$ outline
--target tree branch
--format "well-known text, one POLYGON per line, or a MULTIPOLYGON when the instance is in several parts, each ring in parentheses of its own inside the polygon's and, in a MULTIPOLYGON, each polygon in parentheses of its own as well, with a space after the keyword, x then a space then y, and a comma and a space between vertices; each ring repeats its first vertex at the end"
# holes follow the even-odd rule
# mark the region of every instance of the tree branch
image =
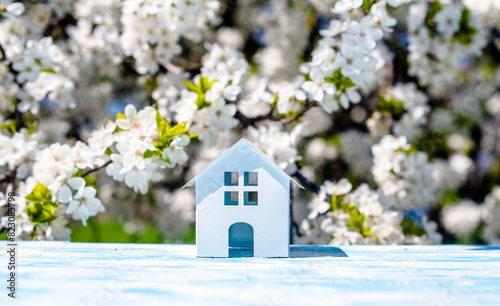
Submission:
POLYGON ((285 125, 290 123, 298 119, 304 115, 307 111, 313 107, 319 105, 315 102, 308 102, 301 111, 294 116, 281 119, 280 122, 285 125))
POLYGON ((274 119, 272 115, 272 111, 265 115, 260 115, 256 117, 252 118, 250 118, 246 116, 238 110, 237 110, 234 116, 235 118, 239 120, 242 124, 244 128, 249 128, 247 127, 251 126, 255 127, 255 123, 261 121, 266 120, 270 120, 277 121, 280 119, 274 119))
POLYGON ((112 161, 110 160, 106 162, 106 163, 101 166, 91 169, 88 170, 82 173, 82 177, 86 176, 92 173, 104 168, 110 164, 111 164, 112 161))
POLYGON ((15 169, 7 173, 0 176, 0 184, 7 182, 8 183, 13 183, 15 179, 17 173, 17 169, 15 169))
POLYGON ((291 175, 296 178, 297 178, 300 183, 305 187, 312 191, 313 193, 318 194, 320 189, 320 187, 315 183, 311 181, 302 175, 299 171, 301 169, 299 169, 291 175))
POLYGON ((315 102, 308 102, 301 111, 294 116, 290 117, 282 118, 278 118, 273 116, 273 111, 271 110, 268 114, 260 115, 256 117, 250 118, 246 116, 238 110, 235 113, 234 117, 240 121, 244 128, 251 126, 255 127, 255 123, 261 121, 265 120, 278 121, 285 125, 293 122, 303 116, 307 111, 313 107, 319 105, 315 102))
POLYGON ((7 58, 5 50, 2 45, 1 43, 0 46, 0 54, 2 57, 0 60, 6 60, 7 58))

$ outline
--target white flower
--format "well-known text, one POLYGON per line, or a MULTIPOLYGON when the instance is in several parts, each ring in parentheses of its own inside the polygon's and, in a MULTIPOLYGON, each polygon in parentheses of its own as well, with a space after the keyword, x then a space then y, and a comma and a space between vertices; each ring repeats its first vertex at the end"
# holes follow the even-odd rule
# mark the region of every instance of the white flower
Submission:
POLYGON ((12 65, 13 69, 19 72, 16 79, 21 83, 28 82, 33 82, 37 79, 43 68, 48 69, 54 68, 54 62, 48 52, 54 52, 53 48, 57 48, 52 43, 52 38, 45 38, 37 42, 31 40, 27 42, 25 50, 23 54, 15 58, 12 65))
POLYGON ((382 39, 383 35, 382 30, 375 26, 373 18, 370 14, 361 19, 361 22, 353 21, 350 22, 347 30, 347 34, 352 35, 357 44, 361 47, 369 50, 374 49, 376 45, 376 41, 382 39))
POLYGON ((73 176, 73 174, 77 172, 72 156, 72 148, 68 145, 64 144, 54 143, 47 148, 36 153, 32 171, 33 175, 35 179, 49 188, 54 194, 58 191, 60 187, 65 181, 73 176))
POLYGON ((29 135, 28 131, 23 127, 19 132, 16 132, 11 138, 0 133, 0 166, 8 165, 9 169, 13 170, 17 168, 16 175, 20 178, 26 178, 29 174, 31 166, 38 144, 38 134, 29 135))
POLYGON ((326 197, 326 193, 322 188, 319 193, 318 195, 314 195, 312 200, 311 201, 308 205, 308 207, 310 211, 308 217, 310 219, 315 219, 318 215, 323 214, 324 214, 328 211, 330 207, 329 203, 325 201, 326 197))
POLYGON ((481 217, 483 213, 481 207, 474 202, 467 200, 466 200, 454 205, 444 207, 442 212, 443 212, 441 220, 446 230, 460 238, 465 237, 473 232, 479 224, 481 217))
POLYGON ((349 102, 356 104, 360 102, 361 100, 361 96, 358 92, 353 86, 352 88, 348 88, 348 89, 337 92, 337 94, 339 98, 339 102, 341 106, 345 109, 349 109, 349 102))
POLYGON ((334 183, 330 181, 325 181, 324 185, 322 186, 326 192, 327 194, 336 195, 344 195, 350 192, 352 188, 352 184, 345 178, 341 178, 337 183, 334 183))
POLYGON ((96 190, 94 187, 86 186, 85 180, 81 177, 75 177, 68 180, 66 185, 62 185, 58 193, 58 202, 65 204, 69 204, 65 213, 72 214, 73 219, 82 221, 82 222, 85 227, 89 217, 94 216, 99 212, 104 212, 105 209, 100 200, 96 196, 96 190))
POLYGON ((16 2, 12 3, 12 1, 8 0, 0 0, 0 14, 5 17, 12 19, 15 19, 16 17, 21 15, 25 10, 24 4, 20 2, 16 2))
POLYGON ((89 217, 97 215, 98 212, 104 212, 105 208, 102 203, 100 199, 96 198, 97 190, 93 187, 85 187, 81 192, 77 192, 69 203, 66 213, 72 214, 73 219, 77 220, 81 220, 83 225, 86 226, 89 217))
POLYGON ((94 165, 94 154, 88 145, 80 141, 77 141, 73 147, 72 150, 72 154, 73 162, 77 168, 81 169, 92 168, 94 165))
POLYGON ((386 211, 377 219, 377 224, 373 224, 370 228, 371 236, 365 238, 365 244, 372 244, 389 245, 400 244, 403 242, 404 238, 400 224, 401 222, 401 216, 395 211, 386 211))
POLYGON ((78 194, 82 193, 84 189, 86 184, 85 180, 81 177, 75 177, 68 180, 66 185, 61 186, 58 196, 58 202, 66 204, 72 201, 74 193, 78 194))
POLYGON ((446 6, 435 15, 434 19, 437 25, 437 29, 439 33, 447 37, 451 37, 459 28, 459 24, 461 16, 460 12, 456 6, 446 6))
POLYGON ((360 8, 363 4, 363 0, 340 0, 335 3, 335 6, 331 11, 336 14, 342 14, 347 12, 353 9, 360 8))
POLYGON ((329 37, 334 37, 344 32, 347 28, 347 23, 343 22, 340 21, 336 19, 332 19, 329 24, 329 26, 327 29, 323 29, 319 31, 322 36, 329 37))
POLYGON ((201 75, 211 80, 217 80, 220 82, 227 82, 231 81, 231 85, 238 85, 241 79, 249 67, 248 64, 238 51, 234 48, 230 46, 221 46, 215 43, 211 48, 209 53, 203 61, 203 66, 201 70, 201 75))
POLYGON ((366 68, 365 55, 362 48, 357 47, 354 42, 352 37, 344 36, 344 41, 340 47, 340 54, 335 58, 334 67, 335 70, 340 68, 343 75, 347 77, 350 77, 361 72, 366 68))
POLYGON ((118 182, 124 181, 127 186, 134 189, 135 192, 139 192, 143 194, 147 193, 149 189, 149 181, 157 182, 162 179, 163 176, 157 171, 160 163, 156 157, 148 158, 143 158, 143 154, 136 151, 135 155, 133 150, 127 151, 128 148, 123 148, 122 154, 111 154, 110 158, 112 162, 106 168, 106 173, 118 182))
POLYGON ((179 164, 179 165, 183 164, 188 160, 188 156, 184 148, 189 144, 190 140, 189 136, 185 134, 178 136, 176 136, 170 145, 170 147, 164 149, 162 159, 167 160, 168 158, 169 164, 167 161, 167 167, 172 168, 179 164))
POLYGON ((242 89, 238 86, 232 85, 227 85, 224 83, 220 81, 218 81, 213 84, 211 88, 207 91, 205 99, 208 102, 214 102, 222 97, 226 100, 229 101, 234 101, 238 98, 237 97, 241 90, 242 89))
POLYGON ((100 156, 104 154, 109 147, 114 143, 113 133, 116 128, 116 123, 109 123, 105 126, 103 126, 98 129, 93 131, 88 139, 88 143, 91 150, 96 156, 100 156))
POLYGON ((373 21, 376 25, 380 26, 381 29, 386 32, 392 32, 392 27, 396 26, 397 20, 389 15, 386 8, 386 4, 383 2, 377 2, 372 5, 370 12, 373 17, 373 21))
POLYGON ((134 105, 130 104, 125 107, 125 109, 124 114, 126 118, 124 119, 120 118, 115 121, 117 126, 122 129, 127 130, 131 129, 132 128, 138 128, 140 124, 138 119, 136 119, 137 110, 134 105))
POLYGON ((302 84, 302 87, 306 93, 307 92, 314 101, 321 102, 326 94, 333 95, 335 92, 335 88, 333 84, 326 82, 325 77, 329 76, 333 73, 331 71, 327 72, 324 72, 317 68, 313 67, 309 75, 312 81, 307 81, 302 84))
POLYGON ((287 82, 283 82, 279 84, 278 97, 277 107, 278 113, 285 114, 289 113, 291 111, 296 111, 300 110, 301 106, 301 101, 306 101, 307 97, 303 90, 300 89, 303 81, 302 77, 299 77, 295 79, 293 83, 287 82))
MULTIPOLYGON (((343 226, 332 226, 330 230, 332 232, 333 238, 330 242, 329 244, 332 245, 346 245, 359 244, 362 240, 362 235, 358 232, 349 230, 347 227, 343 226)), ((321 227, 325 226, 323 222, 321 227)), ((330 219, 325 219, 328 220, 330 219)))
POLYGON ((211 125, 220 131, 224 131, 232 129, 237 123, 236 119, 233 118, 236 111, 236 106, 233 104, 227 104, 224 100, 219 98, 219 99, 215 101, 212 105, 206 108, 207 110, 208 119, 211 125))

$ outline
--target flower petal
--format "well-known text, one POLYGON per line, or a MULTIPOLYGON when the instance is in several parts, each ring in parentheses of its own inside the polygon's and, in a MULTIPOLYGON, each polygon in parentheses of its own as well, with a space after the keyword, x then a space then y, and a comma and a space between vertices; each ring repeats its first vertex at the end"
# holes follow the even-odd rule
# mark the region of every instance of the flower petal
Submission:
POLYGON ((70 202, 66 211, 66 213, 71 214, 75 212, 78 208, 80 204, 80 203, 81 202, 77 201, 74 200, 70 202))
POLYGON ((64 185, 63 185, 59 191, 58 200, 59 202, 64 203, 69 203, 72 199, 72 192, 70 188, 68 186, 64 185))
POLYGON ((83 197, 87 199, 94 198, 95 198, 97 192, 95 188, 93 187, 87 186, 89 187, 85 187, 83 191, 83 197))
POLYGON ((130 104, 128 104, 125 108, 125 116, 130 120, 134 120, 137 112, 137 110, 134 105, 130 104))
POLYGON ((79 192, 84 188, 86 183, 84 179, 81 177, 75 177, 68 180, 68 184, 72 189, 77 191, 78 192, 79 192))

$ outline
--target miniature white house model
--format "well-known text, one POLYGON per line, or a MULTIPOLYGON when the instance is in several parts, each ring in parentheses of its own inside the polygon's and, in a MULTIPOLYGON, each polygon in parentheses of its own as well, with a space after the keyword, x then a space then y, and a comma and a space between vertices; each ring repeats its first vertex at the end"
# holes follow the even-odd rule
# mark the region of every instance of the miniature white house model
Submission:
POLYGON ((184 186, 191 186, 195 184, 196 194, 196 241, 198 257, 231 257, 235 255, 262 257, 289 257, 290 187, 291 181, 303 188, 279 168, 246 139, 241 139, 184 186))

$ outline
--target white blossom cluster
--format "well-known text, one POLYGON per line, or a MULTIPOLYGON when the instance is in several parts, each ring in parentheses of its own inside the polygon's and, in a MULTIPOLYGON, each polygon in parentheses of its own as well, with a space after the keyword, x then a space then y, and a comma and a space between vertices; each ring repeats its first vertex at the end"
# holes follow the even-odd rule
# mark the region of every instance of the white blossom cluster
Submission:
POLYGON ((198 134, 198 136, 201 140, 211 144, 215 143, 220 132, 224 132, 229 130, 236 126, 237 122, 233 117, 237 110, 235 104, 227 104, 226 101, 231 102, 236 100, 241 90, 239 84, 244 74, 248 68, 248 64, 242 57, 235 48, 228 46, 223 47, 216 44, 211 47, 210 52, 204 60, 200 75, 195 78, 195 84, 192 84, 193 87, 198 87, 200 91, 196 91, 192 88, 186 89, 185 87, 181 92, 181 97, 172 107, 175 113, 175 119, 178 121, 186 121, 191 126, 191 131, 198 134))
POLYGON ((420 207, 431 204, 434 199, 435 183, 432 176, 432 169, 428 161, 427 155, 423 152, 412 152, 411 147, 407 142, 404 136, 397 138, 391 135, 386 135, 381 139, 380 143, 372 146, 373 160, 373 166, 372 171, 375 182, 379 185, 385 196, 393 197, 394 201, 393 205, 397 207, 404 208, 420 207))
POLYGON ((120 38, 120 43, 125 55, 135 58, 135 68, 140 74, 153 73, 158 70, 158 64, 167 66, 173 58, 181 53, 182 49, 179 43, 181 37, 185 38, 194 42, 200 42, 203 36, 203 30, 210 24, 216 24, 218 20, 217 12, 220 7, 219 0, 161 1, 137 1, 132 0, 124 2, 122 8, 121 23, 123 27, 123 32, 120 38))
POLYGON ((498 244, 500 240, 500 227, 496 221, 500 213, 500 187, 495 186, 490 194, 485 197, 484 202, 479 204, 471 200, 466 200, 444 207, 442 218, 442 223, 448 231, 460 239, 464 239, 471 235, 478 234, 482 235, 483 242, 491 244, 498 244))
POLYGON ((465 59, 471 57, 480 55, 487 42, 486 33, 476 14, 472 13, 460 3, 442 3, 438 1, 419 1, 410 5, 407 21, 410 35, 408 49, 410 53, 408 59, 410 67, 408 72, 419 79, 421 85, 428 86, 431 94, 437 96, 443 96, 449 87, 454 85, 463 68, 465 59))
POLYGON ((38 148, 41 136, 39 132, 37 132, 30 134, 26 128, 23 128, 10 137, 0 134, 0 167, 6 167, 8 171, 16 170, 16 176, 21 179, 25 178, 29 175, 35 154, 38 148))
POLYGON ((402 113, 398 121, 394 122, 388 116, 384 116, 383 111, 374 112, 371 117, 367 122, 367 126, 374 138, 378 139, 389 133, 392 127, 395 136, 405 136, 410 142, 417 137, 422 136, 423 131, 423 127, 427 122, 427 116, 431 108, 427 105, 428 99, 423 93, 417 90, 414 83, 397 84, 393 87, 389 88, 383 97, 384 101, 388 101, 400 105, 402 113))
POLYGON ((316 239, 321 239, 321 243, 328 243, 336 245, 357 244, 400 244, 404 243, 419 244, 436 244, 441 242, 441 235, 436 231, 437 225, 424 217, 420 221, 426 233, 417 233, 409 232, 405 234, 401 225, 403 216, 400 212, 388 209, 380 193, 371 189, 367 184, 362 184, 352 192, 352 185, 347 179, 342 179, 335 183, 327 181, 322 185, 319 193, 309 205, 310 210, 309 219, 321 220, 320 224, 308 221, 302 222, 302 229, 310 236, 314 230, 316 239), (326 200, 327 195, 332 197, 331 204, 326 200))
POLYGON ((305 82, 302 87, 308 94, 310 99, 320 103, 324 110, 329 113, 338 110, 340 104, 346 110, 350 103, 360 103, 361 97, 358 90, 368 90, 376 80, 375 72, 383 67, 384 63, 383 58, 377 57, 378 53, 376 52, 377 44, 384 36, 384 32, 391 32, 397 20, 387 14, 385 1, 375 3, 371 8, 370 14, 354 18, 345 13, 362 6, 363 1, 337 1, 331 12, 338 14, 343 14, 340 20, 334 19, 330 22, 329 27, 320 31, 323 38, 318 42, 318 46, 313 52, 312 60, 308 68, 310 80, 305 82))

